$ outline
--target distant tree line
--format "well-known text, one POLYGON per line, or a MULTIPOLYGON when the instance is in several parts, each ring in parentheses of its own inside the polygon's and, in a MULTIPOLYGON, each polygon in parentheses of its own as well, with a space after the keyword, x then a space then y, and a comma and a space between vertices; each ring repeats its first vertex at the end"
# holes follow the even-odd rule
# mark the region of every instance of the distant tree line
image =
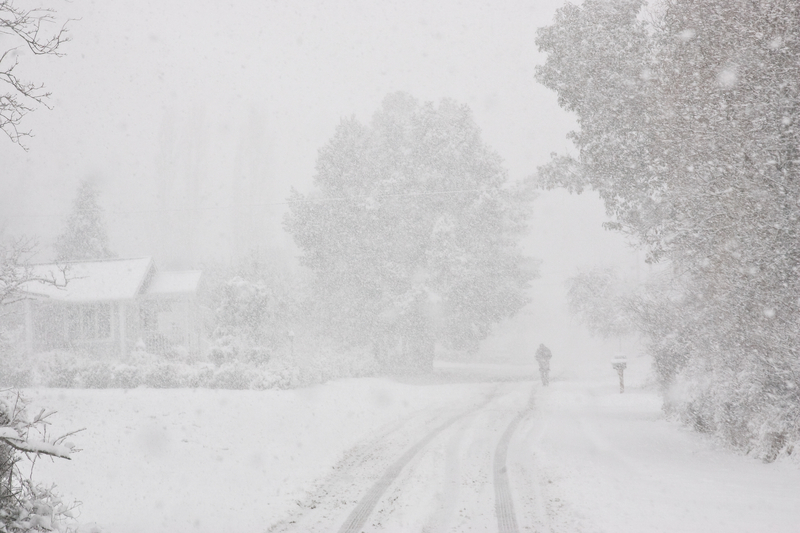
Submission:
POLYGON ((600 193, 613 222, 608 225, 636 237, 649 253, 649 261, 670 263, 672 274, 670 281, 641 295, 631 308, 640 330, 647 333, 668 407, 704 431, 714 432, 740 448, 757 450, 765 459, 773 459, 800 439, 800 88, 800 4, 793 0, 674 0, 658 3, 648 13, 642 0, 586 0, 579 6, 567 4, 558 11, 552 25, 538 30, 537 45, 549 58, 537 71, 537 80, 557 92, 560 105, 577 115, 580 128, 571 137, 579 153, 556 157, 538 172, 541 187, 565 187, 578 193, 588 186, 600 193))

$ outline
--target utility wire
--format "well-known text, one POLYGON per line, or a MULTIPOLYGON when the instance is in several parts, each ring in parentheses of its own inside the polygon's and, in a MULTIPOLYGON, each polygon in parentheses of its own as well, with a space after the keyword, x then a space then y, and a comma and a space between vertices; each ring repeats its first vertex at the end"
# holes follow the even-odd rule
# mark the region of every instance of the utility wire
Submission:
MULTIPOLYGON (((288 200, 280 202, 275 202, 229 205, 230 206, 208 206, 177 208, 122 211, 109 211, 101 210, 104 214, 119 215, 128 215, 173 212, 227 210, 276 206, 308 203, 331 202, 364 199, 376 199, 429 196, 442 195, 453 195, 485 191, 489 189, 464 189, 462 190, 453 190, 377 195, 368 195, 303 199, 299 200, 288 200)), ((45 214, 3 214, 1 218, 40 218, 65 217, 76 211, 71 211, 67 213, 45 214)), ((81 212, 90 210, 77 210, 81 212)))

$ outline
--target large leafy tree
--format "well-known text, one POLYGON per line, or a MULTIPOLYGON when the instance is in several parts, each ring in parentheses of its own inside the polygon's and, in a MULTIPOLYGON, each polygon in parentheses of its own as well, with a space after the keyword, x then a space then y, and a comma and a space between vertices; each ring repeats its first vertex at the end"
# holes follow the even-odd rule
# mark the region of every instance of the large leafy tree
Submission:
POLYGON ((699 426, 717 430, 739 444, 761 439, 771 455, 788 436, 797 437, 800 411, 800 359, 796 340, 800 331, 800 225, 800 4, 791 0, 744 1, 674 0, 660 4, 646 17, 640 0, 586 0, 580 7, 568 4, 558 11, 553 25, 539 30, 536 43, 549 57, 537 74, 539 81, 558 92, 560 104, 577 115, 581 130, 573 134, 578 157, 560 156, 538 173, 544 186, 565 186, 578 191, 589 185, 600 193, 616 227, 638 237, 649 252, 650 261, 668 260, 675 273, 671 289, 661 297, 649 295, 651 306, 669 307, 670 312, 641 312, 645 329, 671 339, 654 338, 657 367, 671 369, 661 379, 666 388, 683 373, 695 389, 682 408, 703 419, 699 426), (669 316, 669 327, 653 324, 669 316), (677 360, 682 368, 658 358, 677 360))
POLYGON ((114 253, 110 251, 104 218, 103 211, 98 202, 98 191, 93 181, 84 179, 79 186, 75 200, 64 231, 57 239, 55 246, 58 261, 81 260, 93 260, 114 257, 114 253))
POLYGON ((319 151, 314 182, 318 191, 304 195, 293 190, 285 226, 303 252, 302 262, 316 273, 316 294, 320 310, 330 330, 347 343, 372 343, 383 362, 429 368, 436 340, 443 341, 458 349, 474 349, 488 334, 492 325, 518 311, 528 301, 524 290, 536 271, 517 249, 515 239, 525 226, 524 194, 510 187, 499 157, 484 144, 468 107, 446 99, 437 104, 420 102, 405 93, 389 94, 368 126, 353 118, 342 120, 330 142, 319 151))

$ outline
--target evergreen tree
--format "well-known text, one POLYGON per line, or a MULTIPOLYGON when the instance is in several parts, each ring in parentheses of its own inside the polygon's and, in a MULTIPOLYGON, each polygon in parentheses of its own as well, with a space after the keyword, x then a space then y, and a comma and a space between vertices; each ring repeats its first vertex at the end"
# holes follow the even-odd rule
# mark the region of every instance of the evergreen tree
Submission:
POLYGON ((114 253, 109 250, 108 239, 102 209, 98 203, 98 190, 91 180, 84 180, 80 185, 73 206, 72 211, 67 220, 67 226, 65 230, 58 238, 55 244, 58 261, 93 260, 115 257, 114 253))

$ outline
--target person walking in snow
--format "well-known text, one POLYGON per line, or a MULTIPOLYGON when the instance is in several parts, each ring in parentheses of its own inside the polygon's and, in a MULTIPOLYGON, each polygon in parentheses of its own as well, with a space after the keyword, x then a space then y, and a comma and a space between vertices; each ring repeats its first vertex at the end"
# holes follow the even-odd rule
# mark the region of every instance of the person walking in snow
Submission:
POLYGON ((543 386, 547 386, 549 382, 550 359, 552 358, 552 354, 549 348, 547 348, 542 342, 537 349, 535 357, 538 363, 543 386))

